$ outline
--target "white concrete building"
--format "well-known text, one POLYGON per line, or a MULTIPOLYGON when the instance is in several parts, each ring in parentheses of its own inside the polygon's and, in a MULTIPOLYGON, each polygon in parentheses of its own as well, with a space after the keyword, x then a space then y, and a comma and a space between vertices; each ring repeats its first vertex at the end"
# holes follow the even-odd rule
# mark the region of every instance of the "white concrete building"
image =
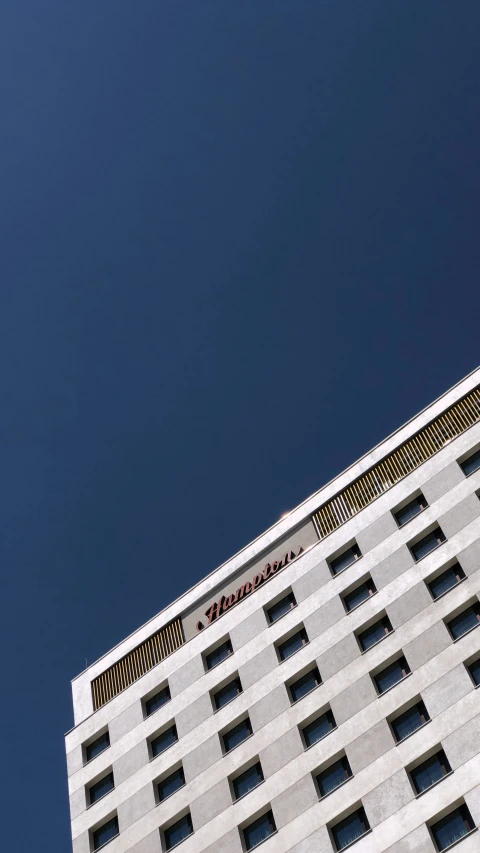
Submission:
POLYGON ((262 853, 334 853, 355 844, 355 853, 433 853, 457 844, 460 853, 480 852, 480 668, 480 537, 480 373, 478 369, 72 681, 75 726, 66 736, 73 853, 91 853, 108 844, 110 853, 164 853, 178 845, 182 853, 241 853, 262 844, 262 853))

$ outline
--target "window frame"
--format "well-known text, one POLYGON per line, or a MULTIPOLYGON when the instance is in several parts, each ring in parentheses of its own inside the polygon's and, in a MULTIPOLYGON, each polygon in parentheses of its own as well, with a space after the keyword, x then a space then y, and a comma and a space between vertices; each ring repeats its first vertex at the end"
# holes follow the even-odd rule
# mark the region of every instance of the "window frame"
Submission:
POLYGON ((428 828, 438 853, 448 850, 455 844, 476 830, 477 828, 469 810, 465 802, 464 802, 435 822, 431 822, 428 824, 428 828), (459 812, 467 831, 461 837, 446 845, 441 848, 436 836, 436 828, 439 824, 444 822, 447 818, 452 817, 459 812))
POLYGON ((242 720, 227 730, 220 734, 221 740, 222 751, 223 755, 227 755, 243 743, 249 738, 253 736, 253 729, 249 715, 242 720), (245 723, 246 725, 245 727, 248 732, 247 736, 233 746, 228 749, 226 748, 225 737, 227 736, 245 723))
POLYGON ((467 670, 475 688, 480 688, 480 658, 473 661, 467 666, 467 670), (479 668, 479 678, 478 683, 475 679, 473 675, 472 670, 475 666, 479 668))
POLYGON ((413 767, 407 770, 409 778, 415 793, 416 799, 437 785, 454 772, 442 747, 439 750, 418 763, 413 767), (421 771, 427 763, 432 761, 434 758, 438 759, 438 762, 443 772, 441 776, 433 782, 420 790, 418 786, 414 774, 421 771))
POLYGON ((347 757, 345 754, 339 757, 327 766, 314 772, 315 785, 319 796, 319 800, 323 800, 335 791, 337 790, 353 778, 353 773, 347 757), (329 790, 322 793, 322 783, 319 778, 326 774, 341 763, 344 776, 343 780, 329 790))
POLYGON ((302 625, 299 629, 290 633, 288 637, 281 641, 277 642, 276 647, 277 654, 280 664, 288 660, 303 649, 303 648, 310 643, 305 627, 302 625), (301 636, 302 644, 288 655, 284 657, 282 655, 282 649, 297 636, 301 636))
POLYGON ((469 634, 474 630, 480 626, 480 601, 476 600, 471 604, 449 619, 446 616, 444 622, 454 643, 457 642, 465 636, 469 634), (456 620, 468 613, 469 611, 473 611, 476 617, 476 624, 473 625, 461 634, 455 636, 450 626, 456 620))
POLYGON ((398 744, 402 743, 430 722, 431 720, 428 714, 428 711, 422 699, 412 705, 396 717, 389 720, 389 725, 392 731, 395 743, 398 744), (421 720, 424 719, 419 726, 402 738, 398 739, 396 732, 395 725, 398 720, 414 709, 417 709, 421 720))
POLYGON ((294 681, 288 684, 287 687, 291 702, 292 705, 294 705, 306 696, 322 685, 322 679, 317 664, 310 669, 294 681), (294 698, 292 690, 295 686, 309 675, 313 675, 316 680, 316 684, 306 692, 297 698, 294 698), (318 679, 315 678, 318 674, 318 679))
POLYGON ((218 712, 236 699, 240 695, 243 693, 243 689, 239 675, 238 674, 231 679, 221 687, 211 694, 214 707, 214 713, 218 712), (219 705, 217 703, 217 697, 233 685, 237 685, 238 689, 234 696, 226 700, 223 704, 219 705))
POLYGON ((446 595, 453 589, 455 588, 466 579, 466 574, 457 560, 454 564, 448 567, 431 579, 425 579, 426 586, 433 600, 434 601, 438 601, 446 595), (437 581, 444 577, 447 573, 454 571, 454 572, 457 579, 455 583, 446 590, 435 596, 432 589, 432 585, 437 581))
POLYGON ((157 805, 163 803, 175 794, 175 793, 186 785, 186 781, 184 772, 183 765, 181 765, 174 770, 173 770, 167 775, 163 777, 155 782, 155 797, 157 805), (183 783, 176 788, 164 797, 160 797, 160 787, 163 783, 167 783, 174 775, 180 773, 183 778, 183 783))
POLYGON ((165 686, 147 698, 143 700, 144 715, 145 719, 151 716, 167 704, 171 699, 170 687, 169 687, 168 682, 165 686), (149 704, 155 699, 163 693, 167 693, 167 697, 164 702, 153 709, 149 711, 149 704))
POLYGON ((204 653, 204 660, 206 672, 210 672, 234 654, 232 643, 229 636, 225 641, 221 643, 213 649, 204 653), (225 648, 223 647, 228 647, 229 651, 222 659, 211 665, 209 665, 209 658, 221 649, 225 648))
POLYGON ((190 810, 162 830, 163 842, 164 842, 163 846, 166 853, 175 848, 192 835, 194 834, 193 823, 190 810), (167 833, 171 833, 175 828, 185 820, 186 820, 191 831, 173 844, 168 845, 168 837, 167 833))
POLYGON ((297 603, 293 592, 292 590, 277 601, 265 607, 265 611, 267 619, 269 626, 277 623, 281 619, 297 607, 297 603), (288 598, 289 604, 290 602, 290 607, 274 619, 271 618, 271 610, 279 605, 288 598))
POLYGON ((372 577, 368 576, 365 580, 360 583, 348 592, 342 594, 341 597, 343 605, 347 614, 355 611, 367 601, 369 601, 378 591, 372 577), (367 587, 368 595, 352 607, 347 607, 347 600, 363 587, 367 587))
POLYGON ((468 456, 464 458, 460 461, 457 460, 462 472, 466 478, 471 476, 477 472, 480 468, 480 447, 475 450, 468 456), (479 462, 478 466, 471 471, 467 473, 464 467, 466 463, 475 458, 476 456, 479 462))
POLYGON ((160 755, 164 754, 165 752, 177 743, 179 739, 176 724, 174 721, 173 723, 165 728, 154 737, 149 740, 149 746, 150 760, 152 761, 160 755), (154 744, 157 743, 162 736, 172 731, 174 731, 175 737, 172 742, 168 744, 165 748, 159 751, 154 753, 154 744))
POLYGON ((391 634, 395 632, 387 613, 366 628, 355 633, 358 644, 363 654, 364 654, 384 640, 391 634), (384 630, 383 636, 373 642, 365 647, 363 644, 362 638, 366 633, 381 624, 384 630))
POLYGON ((352 844, 363 837, 371 831, 371 828, 363 806, 362 804, 358 809, 356 809, 337 823, 329 827, 330 833, 333 840, 335 852, 340 853, 352 844), (363 829, 362 833, 353 840, 342 846, 338 846, 336 834, 340 826, 348 821, 354 815, 358 817, 363 829))
POLYGON ((88 764, 110 747, 110 740, 109 731, 108 729, 89 742, 83 745, 84 766, 88 764), (88 751, 90 747, 94 746, 98 741, 105 737, 106 736, 108 742, 104 748, 94 755, 89 757, 88 751))
POLYGON ((408 547, 415 563, 419 562, 427 557, 448 540, 447 538, 438 524, 438 525, 413 542, 408 544, 408 547), (430 537, 435 537, 437 541, 435 545, 428 551, 418 558, 414 549, 430 537), (441 535, 437 535, 439 531, 441 535))
POLYGON ((363 555, 357 542, 356 541, 335 557, 326 559, 332 577, 336 577, 342 573, 352 565, 356 563, 363 555), (342 568, 336 570, 337 565, 341 565, 341 559, 351 551, 354 558, 342 568))
POLYGON ((242 832, 245 849, 248 852, 254 849, 273 835, 277 833, 277 829, 272 809, 270 808, 257 818, 250 823, 242 827, 242 832), (266 818, 269 822, 270 826, 273 827, 272 831, 266 836, 250 846, 246 835, 246 831, 251 830, 256 825, 266 818))
POLYGON ((377 672, 372 676, 377 693, 379 697, 383 695, 400 683, 411 674, 411 670, 406 659, 405 655, 402 655, 377 672), (377 678, 390 668, 395 666, 395 664, 399 664, 401 667, 403 673, 404 673, 402 677, 384 690, 380 692, 378 687, 377 678))
POLYGON ((90 783, 87 787, 87 809, 94 805, 101 800, 115 789, 114 777, 112 768, 110 770, 94 782, 90 783), (91 791, 98 785, 106 779, 111 779, 111 787, 100 796, 92 801, 91 796, 91 791))
POLYGON ((96 853, 104 847, 111 841, 119 836, 120 832, 119 827, 118 815, 115 814, 101 825, 91 831, 91 846, 93 853, 96 853), (116 826, 116 833, 96 847, 95 843, 95 838, 98 832, 99 832, 112 823, 116 826))
POLYGON ((259 759, 247 768, 230 779, 230 784, 233 795, 233 801, 237 802, 241 800, 245 797, 252 791, 259 787, 263 783, 265 778, 263 772, 260 760, 259 759), (236 785, 241 778, 245 776, 254 769, 259 769, 259 773, 258 780, 255 784, 242 794, 237 795, 236 785))
POLYGON ((429 505, 425 497, 421 491, 420 494, 414 497, 409 501, 397 509, 392 511, 392 513, 399 529, 403 529, 408 524, 416 518, 429 507, 429 505), (414 515, 402 522, 399 521, 398 515, 412 505, 413 503, 417 503, 420 508, 414 515), (419 504, 420 499, 424 502, 423 506, 419 504))

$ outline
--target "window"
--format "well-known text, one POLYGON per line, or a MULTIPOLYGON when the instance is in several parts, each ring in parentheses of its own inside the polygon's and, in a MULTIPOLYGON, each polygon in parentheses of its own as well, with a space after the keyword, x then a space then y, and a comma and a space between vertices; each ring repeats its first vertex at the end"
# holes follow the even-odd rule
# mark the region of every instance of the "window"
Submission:
POLYGON ((301 629, 279 645, 278 646, 278 653, 281 661, 285 660, 301 649, 305 645, 309 642, 307 634, 304 628, 301 629))
POLYGON ((228 638, 225 642, 212 651, 205 655, 205 659, 207 670, 210 670, 219 664, 233 653, 232 643, 228 638))
POLYGON ((237 800, 244 796, 261 783, 264 779, 260 762, 257 763, 232 780, 232 785, 236 801, 237 800))
POLYGON ((222 738, 225 752, 229 752, 253 734, 250 719, 247 718, 241 722, 227 732, 223 734, 222 738))
POLYGON ((166 829, 164 831, 165 847, 167 851, 171 849, 193 833, 193 827, 190 812, 166 829))
POLYGON ((167 686, 161 690, 151 697, 145 701, 145 712, 146 716, 149 716, 159 709, 169 701, 171 697, 170 690, 168 686, 167 686))
POLYGON ((469 457, 460 463, 463 473, 467 476, 473 473, 480 468, 480 449, 479 449, 469 457))
POLYGON ((374 676, 374 680, 378 693, 381 694, 392 687, 403 679, 410 673, 410 669, 406 660, 405 657, 401 657, 378 674, 374 676))
POLYGON ((114 788, 114 783, 113 772, 111 772, 89 787, 88 794, 89 804, 91 805, 99 800, 114 788))
POLYGON ((316 778, 317 783, 321 798, 330 793, 352 777, 352 772, 347 758, 344 756, 337 761, 318 774, 316 778))
POLYGON ((116 815, 92 833, 93 846, 93 850, 97 851, 104 845, 119 834, 119 826, 117 817, 116 815))
POLYGON ((272 811, 269 811, 256 820, 251 824, 243 829, 246 850, 249 851, 261 842, 276 832, 276 826, 274 820, 272 811))
POLYGON ((159 782, 157 785, 158 801, 161 802, 169 797, 179 789, 185 785, 185 778, 183 768, 181 767, 167 777, 159 782))
POLYGON ((457 562, 455 565, 449 568, 432 580, 427 583, 428 588, 433 598, 436 599, 443 595, 465 578, 465 575, 462 569, 457 562))
POLYGON ((451 772, 451 768, 443 750, 440 751, 410 771, 410 776, 416 793, 420 794, 442 779, 451 772))
POLYGON ((423 701, 422 700, 400 715, 395 719, 391 721, 391 725, 396 741, 400 742, 427 723, 430 719, 423 701))
POLYGON ((462 805, 434 824, 430 828, 436 844, 438 851, 443 851, 456 841, 472 831, 475 827, 472 817, 466 805, 462 805))
POLYGON ((177 730, 175 724, 163 732, 150 742, 152 758, 162 753, 178 740, 177 730))
POLYGON ((362 650, 366 651, 373 646, 385 638, 393 629, 389 619, 385 616, 363 631, 356 636, 362 650))
POLYGON ((110 746, 109 734, 108 731, 101 735, 95 740, 85 746, 85 751, 86 763, 92 760, 110 746))
POLYGON ((477 602, 466 609, 451 620, 446 623, 449 630, 454 640, 456 640, 476 627, 480 624, 480 604, 477 602))
POLYGON ((370 827, 363 807, 361 807, 331 829, 335 845, 337 851, 340 851, 369 831, 370 827))
POLYGON ((242 692, 241 680, 237 677, 230 682, 214 694, 214 701, 216 709, 218 710, 227 704, 242 692))
POLYGON ((346 609, 349 613, 377 592, 375 585, 372 579, 370 578, 347 594, 343 598, 343 602, 346 609))
POLYGON ((415 561, 418 561, 427 555, 445 541, 446 537, 440 527, 437 528, 409 547, 415 561))
POLYGON ((333 575, 336 575, 343 571, 351 565, 362 556, 361 552, 357 544, 355 544, 342 553, 341 555, 329 561, 330 569, 333 575))
POLYGON ((329 709, 323 714, 304 727, 302 731, 303 737, 307 748, 311 746, 323 738, 336 728, 336 723, 332 711, 329 709))
POLYGON ((318 668, 316 667, 304 675, 289 686, 292 702, 296 702, 321 684, 321 677, 318 668))
POLYGON ((473 663, 467 668, 473 681, 476 686, 480 686, 480 659, 473 663))
POLYGON ((425 509, 428 505, 426 500, 422 494, 420 494, 394 513, 395 520, 400 528, 425 509))
POLYGON ((267 609, 267 613, 269 621, 271 624, 275 622, 283 616, 287 614, 290 610, 296 606, 296 601, 292 591, 290 593, 274 604, 267 609))

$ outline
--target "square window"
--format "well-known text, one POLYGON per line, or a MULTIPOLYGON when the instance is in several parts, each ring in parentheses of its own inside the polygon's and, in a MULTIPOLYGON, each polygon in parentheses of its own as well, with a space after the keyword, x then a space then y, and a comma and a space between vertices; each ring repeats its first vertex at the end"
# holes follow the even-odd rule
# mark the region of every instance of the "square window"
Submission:
POLYGON ((89 805, 91 805, 102 798, 114 788, 114 783, 113 772, 111 772, 89 787, 88 792, 89 805))
POLYGON ((336 723, 332 711, 329 709, 323 714, 304 727, 302 731, 303 737, 307 748, 311 746, 323 738, 336 728, 336 723))
POLYGON ((467 668, 473 681, 476 686, 480 686, 480 659, 473 663, 467 668))
POLYGON ((423 701, 420 701, 395 719, 391 721, 391 726, 397 743, 403 740, 427 723, 430 719, 423 701))
POLYGON ((385 616, 357 635, 358 641, 362 650, 366 651, 373 646, 385 638, 393 629, 389 619, 385 616))
POLYGON ((92 833, 93 849, 95 851, 99 850, 100 848, 119 834, 119 825, 117 816, 116 815, 92 833))
POLYGON ((205 655, 205 661, 207 670, 211 670, 222 662, 228 657, 234 653, 230 639, 227 639, 224 643, 205 655))
POLYGON ((318 774, 316 779, 321 798, 330 793, 351 778, 353 775, 347 758, 344 756, 337 761, 318 774))
POLYGON ((443 750, 441 750, 410 771, 410 775, 415 790, 418 795, 428 789, 442 779, 451 772, 451 768, 443 750))
POLYGON ((248 851, 252 849, 260 843, 276 832, 276 826, 274 820, 272 811, 269 811, 256 820, 251 824, 243 829, 246 850, 248 851))
POLYGON ((109 734, 108 731, 101 735, 95 740, 85 746, 85 751, 86 763, 92 760, 110 746, 109 734))
POLYGON ((329 561, 330 569, 333 575, 339 574, 359 559, 362 555, 358 545, 356 543, 346 550, 339 556, 329 561))
POLYGON ((246 719, 239 723, 231 729, 223 734, 222 738, 225 752, 229 752, 253 734, 251 723, 248 717, 246 719))
POLYGON ((454 640, 458 639, 465 634, 469 632, 480 624, 480 603, 475 603, 446 623, 448 629, 454 640))
POLYGON ((436 529, 429 533, 421 539, 410 546, 410 550, 415 561, 419 561, 435 549, 447 539, 439 526, 436 529))
POLYGON ((434 824, 430 828, 439 852, 444 850, 474 829, 475 825, 468 809, 466 805, 462 805, 434 824))
POLYGON ((398 683, 410 673, 410 669, 404 656, 396 661, 374 676, 374 680, 377 690, 380 695, 398 683))
POLYGON ((302 628, 283 642, 277 646, 279 658, 282 662, 294 654, 309 642, 307 634, 304 628, 302 628))
POLYGON ((420 513, 428 506, 427 502, 423 495, 421 494, 393 513, 399 527, 401 527, 420 513))
POLYGON ((449 568, 432 580, 427 582, 428 588, 433 598, 436 599, 440 597, 457 585, 460 581, 464 579, 465 575, 462 569, 457 562, 455 565, 449 568))
POLYGON ((152 759, 162 753, 178 740, 178 736, 176 726, 173 725, 155 738, 150 743, 152 759))
POLYGON ((183 768, 182 766, 168 776, 160 781, 157 785, 158 801, 161 802, 165 800, 179 789, 185 785, 185 778, 183 768))
POLYGON ((190 812, 166 829, 164 831, 165 847, 167 851, 174 847, 193 833, 193 826, 190 812))
POLYGON ((289 686, 292 702, 296 702, 321 684, 321 677, 318 668, 316 667, 311 670, 289 686))
POLYGON ((274 623, 296 606, 296 601, 292 591, 267 609, 267 614, 270 624, 274 623))
POLYGON ((240 774, 232 780, 232 784, 235 800, 237 800, 244 796, 259 785, 264 779, 260 762, 257 763, 240 774))
POLYGON ((337 851, 341 851, 350 844, 368 832, 370 828, 363 807, 361 807, 336 825, 332 827, 332 833, 335 845, 337 851))
POLYGON ((351 612, 353 610, 377 592, 373 579, 369 578, 367 580, 352 591, 343 596, 343 602, 347 612, 351 612))
POLYGON ((170 692, 168 685, 167 686, 148 699, 144 702, 146 716, 149 716, 159 709, 164 705, 171 699, 170 692))
POLYGON ((216 709, 218 710, 226 705, 242 692, 242 688, 240 680, 237 676, 226 685, 216 692, 213 697, 216 709))
POLYGON ((474 453, 462 462, 461 461, 460 466, 464 474, 467 476, 473 473, 480 468, 480 449, 474 453))

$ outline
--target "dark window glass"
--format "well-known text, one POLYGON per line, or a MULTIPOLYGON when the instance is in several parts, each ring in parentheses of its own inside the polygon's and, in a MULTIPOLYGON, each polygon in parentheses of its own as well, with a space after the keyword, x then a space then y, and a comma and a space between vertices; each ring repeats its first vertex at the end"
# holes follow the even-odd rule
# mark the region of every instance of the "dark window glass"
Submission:
POLYGON ((163 752, 178 740, 177 730, 175 724, 151 741, 151 747, 152 757, 155 757, 163 752))
POLYGON ((391 722, 391 723, 397 743, 404 739, 425 724, 430 719, 423 702, 419 702, 391 722))
POLYGON ((475 685, 480 686, 480 659, 470 665, 469 669, 473 682, 474 680, 475 685))
POLYGON ((399 526, 401 527, 417 515, 424 509, 427 507, 427 503, 423 495, 419 495, 395 513, 395 518, 399 526))
POLYGON ((236 800, 242 797, 262 782, 264 778, 260 763, 259 762, 235 778, 232 783, 236 800))
POLYGON ((181 767, 157 784, 158 798, 160 802, 164 800, 180 788, 185 785, 185 778, 183 768, 181 767))
POLYGON ((370 597, 376 592, 376 588, 372 579, 369 579, 351 592, 344 596, 343 600, 346 610, 350 612, 370 597))
POLYGON ((246 739, 252 734, 252 727, 249 719, 247 718, 234 727, 223 735, 223 740, 225 752, 228 752, 234 748, 246 739))
POLYGON ((350 815, 332 828, 332 832, 337 851, 341 851, 348 845, 360 837, 368 831, 369 825, 363 808, 361 808, 350 815))
POLYGON ((289 594, 273 605, 267 610, 267 612, 270 623, 273 623, 290 611, 294 607, 296 606, 296 602, 293 593, 289 593, 289 594))
POLYGON ((439 851, 442 851, 471 831, 475 827, 473 820, 467 807, 464 805, 454 811, 430 827, 439 851))
POLYGON ((118 818, 115 816, 108 821, 102 826, 95 830, 92 835, 93 839, 93 850, 95 851, 119 834, 118 818))
POLYGON ((336 762, 328 767, 317 776, 317 782, 321 797, 325 796, 332 791, 344 783, 348 779, 352 777, 352 772, 350 766, 346 757, 343 757, 336 762))
POLYGON ((205 656, 206 665, 208 670, 212 669, 219 664, 233 653, 231 641, 229 639, 221 645, 205 656))
POLYGON ((221 708, 242 692, 240 680, 238 677, 214 694, 214 698, 215 706, 217 710, 221 708))
POLYGON ((402 657, 387 667, 381 672, 377 674, 374 678, 377 688, 379 694, 381 694, 403 679, 410 671, 406 659, 402 657))
POLYGON ((276 828, 272 812, 270 811, 259 818, 243 830, 245 844, 247 851, 251 849, 277 831, 276 828))
POLYGON ((444 594, 459 583, 461 579, 465 579, 465 575, 459 564, 456 564, 439 575, 427 584, 433 598, 435 599, 444 594))
POLYGON ((167 686, 145 701, 145 711, 147 717, 152 714, 159 709, 169 701, 171 697, 169 687, 167 686))
POLYGON ((289 686, 290 692, 293 702, 296 702, 316 687, 321 684, 321 679, 319 671, 317 667, 316 667, 289 686))
POLYGON ((436 548, 440 544, 445 541, 445 537, 441 529, 439 527, 414 544, 409 547, 415 560, 418 561, 427 555, 436 548))
POLYGON ((454 639, 458 639, 466 633, 479 625, 480 619, 480 605, 474 604, 447 623, 447 626, 454 639))
POLYGON ((363 651, 367 650, 387 636, 393 630, 390 621, 386 616, 381 619, 358 635, 358 640, 363 651))
POLYGON ((187 814, 167 829, 164 832, 166 850, 169 850, 193 833, 193 827, 190 814, 187 814))
POLYGON ((85 747, 85 753, 87 762, 91 760, 101 753, 110 746, 109 733, 107 731, 85 747))
POLYGON ((285 660, 299 650, 308 643, 308 638, 305 629, 301 629, 278 646, 278 650, 279 656, 282 661, 285 660))
POLYGON ((320 740, 337 727, 332 713, 329 709, 325 714, 322 715, 303 728, 303 735, 307 748, 320 740))
POLYGON ((415 768, 410 773, 413 784, 417 794, 422 792, 429 788, 450 772, 451 768, 442 749, 435 755, 431 757, 415 768))
POLYGON ((338 557, 330 561, 329 563, 332 574, 336 575, 344 570, 362 556, 357 543, 350 548, 345 551, 338 557))
POLYGON ((94 784, 89 789, 89 802, 92 804, 99 800, 114 788, 114 782, 113 773, 111 772, 94 784))
POLYGON ((480 448, 472 455, 461 463, 461 467, 465 475, 467 476, 471 474, 480 468, 480 448))

